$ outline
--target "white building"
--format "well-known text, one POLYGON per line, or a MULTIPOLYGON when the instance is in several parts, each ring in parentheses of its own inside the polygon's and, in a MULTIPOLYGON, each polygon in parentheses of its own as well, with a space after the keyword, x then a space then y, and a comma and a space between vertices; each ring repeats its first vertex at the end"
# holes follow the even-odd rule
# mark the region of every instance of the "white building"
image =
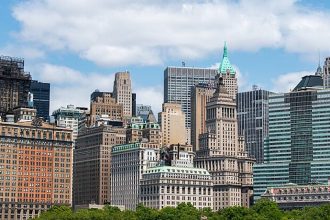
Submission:
POLYGON ((191 146, 171 145, 170 149, 161 155, 163 160, 158 166, 148 168, 142 177, 140 189, 141 189, 140 196, 140 202, 147 207, 159 209, 163 208, 167 206, 174 207, 181 203, 190 203, 197 208, 201 209, 202 208, 209 207, 213 210, 213 182, 210 174, 206 169, 196 168, 193 167, 193 160, 194 154, 191 146), (165 165, 168 164, 166 157, 170 159, 171 166, 165 165))
POLYGON ((67 107, 62 107, 54 111, 52 115, 54 116, 55 120, 57 126, 62 127, 69 128, 73 129, 73 140, 75 141, 78 135, 79 121, 81 117, 86 111, 84 108, 75 108, 74 105, 67 105, 67 107))
POLYGON ((135 210, 135 209, 139 202, 139 189, 140 181, 142 177, 142 173, 150 166, 155 166, 159 159, 159 149, 160 145, 157 143, 133 143, 131 144, 117 145, 112 148, 111 155, 111 167, 110 171, 111 175, 110 197, 111 205, 118 206, 125 206, 125 209, 135 210))

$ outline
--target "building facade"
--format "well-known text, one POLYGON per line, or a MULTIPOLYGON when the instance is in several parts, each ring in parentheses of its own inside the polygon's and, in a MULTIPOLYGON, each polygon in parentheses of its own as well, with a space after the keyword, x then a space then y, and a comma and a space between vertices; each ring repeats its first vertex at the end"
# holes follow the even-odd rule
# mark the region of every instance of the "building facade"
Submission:
POLYGON ((300 82, 292 92, 281 94, 270 94, 269 99, 269 135, 265 142, 264 149, 264 164, 258 164, 254 166, 254 200, 259 199, 261 195, 269 187, 277 186, 290 183, 301 185, 306 185, 312 182, 318 182, 322 184, 326 184, 330 175, 330 151, 329 147, 330 137, 327 136, 330 131, 329 123, 330 119, 330 114, 328 114, 330 107, 330 89, 323 89, 323 82, 320 76, 304 76, 300 82))
POLYGON ((207 102, 209 102, 215 91, 215 87, 214 84, 197 84, 197 85, 193 87, 191 97, 191 144, 193 147, 195 153, 199 150, 199 135, 206 132, 206 106, 207 102))
POLYGON ((37 117, 40 117, 44 119, 44 120, 48 120, 49 119, 50 97, 50 84, 48 83, 39 82, 35 80, 32 80, 31 82, 30 91, 33 95, 33 107, 37 109, 37 117))
POLYGON ((17 219, 29 219, 34 217, 54 205, 66 205, 71 206, 72 202, 72 171, 73 153, 72 130, 64 128, 57 127, 53 124, 44 123, 40 120, 36 120, 13 123, 0 122, 0 134, 1 138, 0 147, 0 219, 4 220, 17 219))
POLYGON ((74 205, 84 205, 92 203, 102 205, 110 201, 110 164, 110 154, 113 146, 119 144, 124 144, 126 141, 126 134, 124 128, 105 125, 98 126, 100 127, 84 128, 79 134, 76 143, 74 154, 74 168, 73 191, 73 199, 74 205))
POLYGON ((121 104, 123 107, 123 116, 126 117, 132 117, 132 92, 130 74, 127 70, 126 72, 118 72, 115 74, 115 78, 113 90, 113 96, 118 104, 121 104))
POLYGON ((1 93, 0 100, 0 117, 4 117, 8 111, 10 111, 16 107, 27 107, 28 105, 29 92, 31 81, 31 76, 28 72, 24 72, 24 60, 19 58, 10 57, 4 56, 0 56, 0 95, 1 93))
POLYGON ((160 144, 156 143, 138 142, 140 143, 135 143, 119 145, 115 146, 111 149, 111 179, 110 184, 111 196, 111 200, 110 204, 117 206, 123 206, 127 209, 134 211, 139 202, 140 188, 139 188, 142 177, 142 173, 145 172, 148 167, 155 166, 159 159, 159 154, 160 144))
POLYGON ((168 152, 170 160, 170 165, 166 165, 165 158, 161 158, 161 163, 154 167, 147 168, 147 170, 143 173, 140 185, 140 202, 147 207, 158 209, 166 207, 175 207, 181 203, 190 203, 195 207, 199 209, 205 208, 209 208, 213 209, 213 184, 211 176, 207 170, 193 167, 193 159, 195 155, 191 146, 183 146, 171 145, 168 152))
POLYGON ((240 136, 244 136, 247 151, 249 155, 255 158, 257 163, 263 163, 264 144, 264 140, 268 135, 268 100, 270 92, 265 90, 258 89, 255 85, 251 91, 237 93, 237 110, 238 128, 238 132, 240 136))
POLYGON ((330 57, 329 57, 325 58, 325 59, 323 67, 323 71, 322 75, 324 84, 324 88, 330 88, 330 57))
POLYGON ((306 207, 325 205, 330 203, 330 188, 328 184, 320 184, 316 183, 308 185, 299 185, 290 183, 292 184, 287 184, 279 186, 271 187, 267 188, 267 189, 261 196, 261 198, 266 198, 277 203, 279 207, 284 210, 300 209, 306 207))
POLYGON ((67 107, 62 107, 54 111, 52 115, 54 116, 56 125, 60 127, 62 127, 71 128, 73 131, 73 141, 77 140, 78 134, 79 122, 81 118, 81 117, 85 112, 86 111, 79 108, 75 108, 74 105, 67 105, 67 107))
POLYGON ((113 94, 108 92, 93 92, 91 96, 90 110, 90 114, 88 122, 88 125, 91 126, 95 125, 97 118, 104 115, 108 116, 111 120, 115 120, 122 121, 123 119, 123 105, 121 104, 116 103, 116 99, 114 97, 113 99, 113 94))
POLYGON ((206 106, 206 128, 207 132, 200 135, 199 141, 199 150, 196 154, 195 165, 198 168, 204 168, 212 175, 213 181, 213 209, 217 210, 232 206, 240 206, 249 207, 251 197, 253 192, 252 187, 252 167, 255 161, 246 154, 244 143, 244 139, 238 135, 237 121, 236 102, 227 91, 223 83, 221 75, 217 75, 217 89, 206 106))
POLYGON ((187 141, 185 125, 185 115, 183 111, 181 109, 181 105, 176 103, 163 103, 162 108, 162 112, 159 113, 159 120, 161 127, 161 131, 163 136, 162 141, 163 147, 164 145, 179 144, 185 144, 187 141))
POLYGON ((158 123, 152 122, 144 122, 144 120, 139 121, 141 122, 132 122, 127 126, 126 131, 126 143, 134 143, 143 141, 143 140, 148 142, 149 143, 156 143, 158 144, 162 142, 162 138, 160 125, 158 123))

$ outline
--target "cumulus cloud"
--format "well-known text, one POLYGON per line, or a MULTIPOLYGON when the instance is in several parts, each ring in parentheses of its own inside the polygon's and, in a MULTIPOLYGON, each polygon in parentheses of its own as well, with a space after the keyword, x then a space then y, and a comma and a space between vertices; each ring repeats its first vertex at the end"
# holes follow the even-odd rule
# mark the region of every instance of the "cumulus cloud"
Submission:
POLYGON ((150 1, 144 0, 138 1, 92 0, 29 0, 19 2, 13 9, 13 16, 20 22, 21 26, 18 36, 25 41, 32 42, 50 50, 67 50, 76 54, 99 65, 108 66, 113 66, 134 64, 143 65, 155 65, 163 63, 169 59, 195 59, 203 57, 221 48, 225 40, 229 41, 230 48, 234 50, 255 51, 261 48, 283 48, 288 51, 304 54, 315 53, 319 48, 322 53, 330 38, 330 27, 328 23, 330 15, 325 12, 305 9, 294 0, 279 0, 275 1, 253 0, 227 1, 186 1, 182 0, 174 1, 150 1))
POLYGON ((280 75, 275 79, 272 80, 273 84, 271 91, 276 92, 281 92, 279 93, 287 92, 291 91, 300 81, 303 76, 314 74, 313 71, 299 71, 301 72, 296 72, 288 73, 280 75))
POLYGON ((31 46, 27 46, 16 44, 9 44, 4 47, 0 49, 0 54, 5 54, 6 56, 19 57, 24 57, 25 59, 32 60, 36 59, 43 58, 45 55, 43 51, 35 47, 31 46))

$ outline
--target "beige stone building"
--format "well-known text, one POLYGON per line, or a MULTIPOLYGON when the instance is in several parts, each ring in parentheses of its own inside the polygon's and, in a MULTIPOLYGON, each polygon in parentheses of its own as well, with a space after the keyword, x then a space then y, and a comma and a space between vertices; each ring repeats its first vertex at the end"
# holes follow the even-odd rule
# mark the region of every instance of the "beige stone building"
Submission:
POLYGON ((139 202, 139 191, 140 181, 142 177, 143 172, 149 167, 155 166, 159 159, 159 154, 160 144, 158 143, 138 142, 140 143, 133 143, 114 146, 111 151, 111 182, 111 200, 110 204, 116 206, 123 206, 127 209, 134 211, 139 202))
POLYGON ((83 205, 93 203, 101 205, 110 201, 110 182, 109 184, 110 176, 110 157, 112 146, 126 143, 126 133, 124 128, 105 125, 98 126, 100 127, 84 128, 79 134, 76 143, 76 147, 74 153, 74 172, 73 187, 74 191, 73 193, 74 205, 83 205))
POLYGON ((185 119, 185 115, 181 109, 181 105, 176 103, 163 103, 162 110, 163 111, 159 113, 159 120, 161 125, 161 129, 163 137, 162 138, 162 142, 163 146, 167 145, 176 144, 185 144, 187 140, 186 136, 185 119))
POLYGON ((91 99, 90 110, 90 115, 88 125, 90 126, 95 125, 96 122, 98 117, 105 115, 109 117, 109 119, 113 120, 117 120, 121 121, 123 118, 123 105, 121 104, 116 103, 116 99, 112 97, 112 93, 103 92, 101 93, 97 96, 93 97, 93 99, 91 99))
POLYGON ((155 143, 160 144, 162 140, 161 130, 159 124, 154 122, 134 122, 134 120, 131 120, 131 123, 128 124, 126 130, 126 143, 133 143, 140 142, 143 140, 145 140, 150 143, 155 143))
POLYGON ((212 97, 215 90, 215 86, 212 84, 198 84, 192 88, 191 101, 191 144, 195 153, 199 150, 199 135, 206 132, 206 107, 207 101, 208 103, 211 97, 212 97))
POLYGON ((29 219, 34 217, 54 205, 66 205, 71 206, 72 202, 72 171, 73 153, 72 130, 70 129, 56 127, 55 124, 42 123, 42 121, 36 119, 32 121, 25 121, 14 123, 0 122, 0 219, 4 220, 19 219, 29 219))
POLYGON ((130 74, 127 70, 126 72, 118 72, 115 74, 115 78, 113 90, 113 96, 118 104, 122 104, 123 108, 123 116, 126 117, 131 117, 132 115, 132 92, 130 74))
POLYGON ((195 162, 196 167, 200 168, 204 168, 209 171, 213 178, 214 190, 213 208, 216 210, 232 206, 240 206, 249 207, 250 202, 250 198, 252 194, 253 176, 252 167, 255 161, 254 159, 248 157, 244 144, 244 139, 238 136, 236 103, 232 97, 227 91, 223 83, 222 77, 217 76, 218 82, 217 88, 213 96, 207 104, 206 109, 207 114, 206 119, 206 132, 200 135, 199 152, 198 150, 195 162))
POLYGON ((161 162, 156 166, 147 168, 142 177, 140 185, 140 202, 147 207, 159 209, 169 206, 170 207, 175 207, 181 203, 190 203, 200 209, 208 207, 213 209, 213 184, 211 175, 206 169, 196 168, 193 167, 193 159, 195 155, 191 146, 171 145, 166 154, 162 153, 161 156, 161 162), (170 158, 165 158, 167 153, 170 158))

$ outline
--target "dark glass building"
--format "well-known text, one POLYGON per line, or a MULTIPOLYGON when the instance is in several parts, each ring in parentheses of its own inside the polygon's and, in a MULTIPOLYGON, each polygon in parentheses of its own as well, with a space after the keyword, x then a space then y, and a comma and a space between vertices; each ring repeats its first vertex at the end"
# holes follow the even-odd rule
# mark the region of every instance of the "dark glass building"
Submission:
POLYGON ((33 95, 33 105, 37 110, 37 117, 41 117, 45 119, 43 120, 48 120, 49 118, 50 97, 50 84, 48 83, 44 83, 33 80, 34 81, 31 81, 30 91, 33 95))

